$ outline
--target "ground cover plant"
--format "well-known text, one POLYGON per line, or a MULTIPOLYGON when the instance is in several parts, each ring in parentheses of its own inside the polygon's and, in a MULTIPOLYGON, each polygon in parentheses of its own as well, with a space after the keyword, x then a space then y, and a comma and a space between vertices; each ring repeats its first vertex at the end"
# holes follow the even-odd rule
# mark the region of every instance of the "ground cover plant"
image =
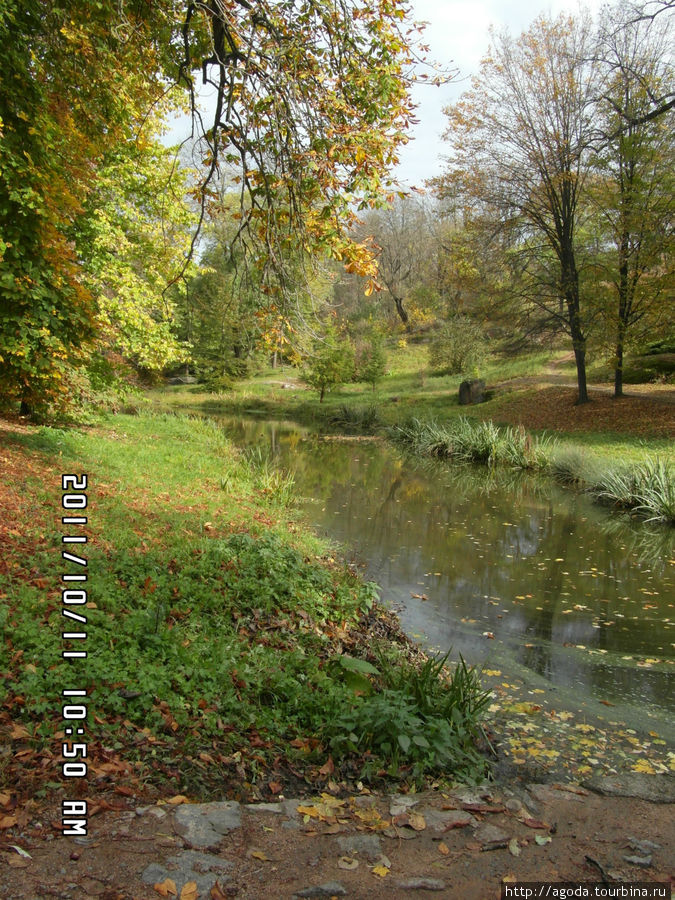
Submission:
MULTIPOLYGON (((2 453, 15 477, 3 487, 3 506, 21 515, 21 530, 4 523, 2 536, 7 552, 0 571, 1 653, 0 726, 12 750, 3 756, 3 785, 31 797, 59 787, 61 758, 53 748, 63 738, 59 690, 72 671, 72 660, 62 660, 60 592, 60 471, 91 472, 87 551, 90 593, 85 674, 88 692, 90 791, 109 788, 212 795, 214 790, 244 796, 271 796, 299 782, 325 783, 327 779, 393 777, 417 781, 432 773, 477 778, 485 772, 485 758, 476 751, 481 710, 479 681, 471 670, 471 691, 459 693, 439 670, 424 699, 408 694, 390 673, 424 671, 426 658, 404 638, 391 618, 377 606, 375 589, 337 561, 327 546, 303 531, 289 509, 289 480, 261 455, 237 453, 214 422, 182 416, 121 415, 102 420, 88 430, 2 428, 2 453), (340 717, 358 716, 377 698, 398 703, 421 721, 462 720, 462 739, 453 736, 453 755, 420 754, 420 744, 403 731, 396 735, 396 755, 375 744, 352 745, 340 739, 340 717), (387 680, 373 652, 374 635, 388 652, 387 680), (449 718, 453 696, 462 708, 449 718)), ((458 677, 464 685, 468 671, 460 666, 458 677)))

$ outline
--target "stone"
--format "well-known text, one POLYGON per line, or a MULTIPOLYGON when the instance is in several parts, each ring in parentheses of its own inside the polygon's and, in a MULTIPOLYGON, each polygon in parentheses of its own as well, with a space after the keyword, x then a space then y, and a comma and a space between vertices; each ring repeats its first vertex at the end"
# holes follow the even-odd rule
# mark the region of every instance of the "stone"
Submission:
POLYGON ((199 893, 206 896, 217 880, 224 883, 230 879, 227 873, 233 869, 233 863, 214 855, 190 850, 186 850, 166 860, 165 864, 153 863, 146 867, 142 876, 143 882, 147 884, 161 883, 168 877, 176 884, 178 896, 187 882, 196 882, 199 893))
POLYGON ((319 898, 339 896, 347 896, 347 891, 341 883, 336 881, 331 881, 321 885, 309 887, 297 892, 293 896, 294 900, 297 898, 319 898))
POLYGON ((402 794, 392 794, 390 800, 389 813, 391 817, 402 815, 406 813, 419 802, 420 798, 419 797, 402 794))
POLYGON ((466 811, 460 810, 448 810, 426 809, 421 811, 426 821, 427 827, 436 832, 444 832, 456 828, 461 828, 469 826, 473 827, 477 825, 477 821, 473 815, 466 811))
POLYGON ((635 798, 657 803, 675 803, 675 778, 668 775, 653 775, 638 773, 625 773, 620 775, 590 778, 582 783, 583 787, 606 796, 621 796, 635 798))
POLYGON ((624 856, 623 859, 631 865, 644 868, 649 868, 652 864, 652 855, 642 857, 638 856, 624 856))
POLYGON ((485 389, 486 387, 484 379, 474 379, 461 382, 459 389, 459 405, 467 405, 481 403, 485 400, 485 389))
POLYGON ((255 812, 267 813, 280 815, 284 813, 284 808, 282 803, 266 803, 254 803, 246 804, 246 809, 255 812))
POLYGON ((381 856, 382 852, 381 841, 376 835, 364 835, 355 834, 336 838, 342 854, 350 856, 354 854, 360 854, 366 857, 371 861, 375 861, 381 856))
POLYGON ((201 804, 185 804, 178 807, 174 814, 174 818, 176 830, 190 846, 200 849, 206 849, 218 844, 223 836, 241 826, 241 817, 240 804, 235 801, 224 801, 201 804))
POLYGON ((481 844, 483 850, 487 850, 498 849, 508 844, 509 836, 506 832, 493 825, 483 825, 476 830, 474 836, 476 840, 481 844))
POLYGON ((633 836, 629 836, 628 841, 631 849, 647 855, 653 851, 661 849, 661 845, 649 840, 639 840, 633 836))
POLYGON ((414 877, 406 880, 397 882, 397 887, 406 890, 415 890, 442 891, 446 889, 446 883, 440 879, 424 877, 414 877))

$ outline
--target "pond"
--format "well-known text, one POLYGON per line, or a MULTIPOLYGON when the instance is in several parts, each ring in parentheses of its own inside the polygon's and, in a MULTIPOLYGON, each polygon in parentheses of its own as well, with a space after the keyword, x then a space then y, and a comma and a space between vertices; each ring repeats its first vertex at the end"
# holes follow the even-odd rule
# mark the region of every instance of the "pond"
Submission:
POLYGON ((606 715, 608 707, 628 725, 646 731, 658 724, 659 734, 667 735, 675 706, 672 616, 675 543, 672 529, 657 530, 626 519, 543 477, 414 461, 381 440, 323 438, 292 423, 221 420, 238 446, 264 445, 283 468, 294 474, 300 509, 317 532, 341 543, 352 561, 362 566, 366 577, 380 584, 382 602, 396 609, 406 631, 427 646, 480 665, 507 679, 518 677, 535 695, 546 695, 547 702, 606 715))

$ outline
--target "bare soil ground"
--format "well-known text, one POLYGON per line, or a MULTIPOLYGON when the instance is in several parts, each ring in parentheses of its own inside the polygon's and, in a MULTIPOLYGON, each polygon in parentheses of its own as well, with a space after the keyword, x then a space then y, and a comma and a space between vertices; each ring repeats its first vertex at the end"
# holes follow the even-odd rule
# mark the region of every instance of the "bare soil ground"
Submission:
POLYGON ((157 900, 161 895, 186 899, 235 897, 244 900, 284 900, 299 896, 343 896, 365 900, 402 900, 431 892, 440 897, 473 900, 498 899, 502 882, 594 882, 601 885, 641 882, 670 883, 675 822, 672 806, 623 797, 603 797, 569 785, 514 785, 479 790, 435 791, 402 799, 418 801, 408 812, 398 812, 390 797, 369 794, 315 801, 307 800, 294 812, 296 804, 284 804, 285 813, 276 814, 265 808, 242 808, 241 825, 203 852, 192 873, 184 871, 190 841, 176 831, 173 806, 138 807, 133 799, 112 798, 112 807, 93 818, 87 839, 59 836, 46 811, 14 833, 5 835, 0 850, 4 866, 2 897, 6 900, 31 900, 95 898, 102 900, 157 900), (18 854, 17 846, 30 854, 30 858, 18 854))

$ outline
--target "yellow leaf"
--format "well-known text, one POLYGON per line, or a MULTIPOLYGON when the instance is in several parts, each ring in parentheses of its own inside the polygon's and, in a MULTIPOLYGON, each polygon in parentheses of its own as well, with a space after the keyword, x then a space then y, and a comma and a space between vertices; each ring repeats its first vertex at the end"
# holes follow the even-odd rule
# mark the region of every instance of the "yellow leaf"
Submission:
POLYGON ((421 814, 412 812, 408 814, 409 821, 409 825, 416 831, 420 831, 426 829, 426 823, 424 818, 421 814))
POLYGON ((249 854, 250 857, 263 861, 269 861, 269 857, 267 857, 265 853, 259 850, 252 850, 249 854))
POLYGON ((199 893, 198 888, 196 882, 192 881, 186 883, 182 889, 180 895, 180 900, 195 900, 199 897, 199 893))
POLYGON ((183 795, 175 795, 166 801, 167 804, 174 805, 189 803, 189 801, 187 797, 183 795))
POLYGON ((373 873, 382 878, 386 877, 389 873, 389 869, 382 865, 377 865, 372 869, 373 873))
POLYGON ((449 848, 448 847, 444 842, 440 842, 438 846, 438 850, 442 855, 447 856, 450 852, 449 848))
POLYGON ((175 882, 168 878, 166 878, 163 882, 154 884, 153 887, 155 891, 164 897, 173 896, 177 896, 177 892, 175 882))

